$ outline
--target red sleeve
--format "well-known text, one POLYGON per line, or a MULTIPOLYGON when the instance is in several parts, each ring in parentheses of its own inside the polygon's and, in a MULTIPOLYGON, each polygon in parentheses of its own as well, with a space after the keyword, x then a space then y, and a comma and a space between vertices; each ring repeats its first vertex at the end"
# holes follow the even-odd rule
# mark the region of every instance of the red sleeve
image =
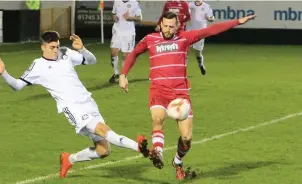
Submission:
POLYGON ((125 61, 124 65, 122 69, 122 75, 123 73, 126 77, 128 73, 135 63, 136 62, 136 58, 141 54, 145 52, 148 48, 147 47, 146 37, 144 37, 137 45, 134 49, 127 57, 125 61))
POLYGON ((184 9, 185 13, 184 11, 185 18, 183 22, 185 23, 191 20, 191 16, 188 3, 186 2, 184 2, 184 9))
POLYGON ((161 22, 163 15, 167 10, 168 12, 167 4, 169 3, 166 2, 163 9, 162 13, 158 21, 157 25, 159 25, 161 22))
POLYGON ((198 41, 207 37, 221 33, 239 25, 239 20, 231 20, 233 21, 229 21, 213 24, 207 28, 199 29, 200 30, 185 31, 180 33, 180 36, 187 38, 189 42, 189 46, 190 45, 198 41))

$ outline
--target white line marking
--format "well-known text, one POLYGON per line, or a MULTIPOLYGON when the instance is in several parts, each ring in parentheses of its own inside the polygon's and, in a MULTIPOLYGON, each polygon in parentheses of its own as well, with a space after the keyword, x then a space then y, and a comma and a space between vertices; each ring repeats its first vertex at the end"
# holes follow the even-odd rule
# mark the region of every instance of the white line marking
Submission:
MULTIPOLYGON (((212 136, 212 137, 207 138, 197 141, 193 141, 192 144, 200 144, 208 142, 214 140, 220 139, 224 137, 232 135, 243 132, 247 132, 247 131, 270 125, 279 123, 283 121, 297 116, 302 116, 302 111, 298 113, 290 114, 286 116, 276 119, 269 121, 256 125, 251 126, 244 128, 239 129, 229 132, 212 136)), ((128 161, 134 160, 142 157, 141 155, 137 155, 137 156, 128 157, 124 159, 116 161, 111 161, 104 163, 93 165, 88 166, 68 172, 69 173, 73 173, 85 170, 93 169, 102 167, 128 161)), ((54 174, 51 174, 30 179, 29 179, 22 181, 16 182, 16 184, 27 184, 45 180, 53 178, 59 177, 58 173, 54 174)), ((173 146, 166 148, 165 151, 171 150, 176 148, 176 146, 173 146)))

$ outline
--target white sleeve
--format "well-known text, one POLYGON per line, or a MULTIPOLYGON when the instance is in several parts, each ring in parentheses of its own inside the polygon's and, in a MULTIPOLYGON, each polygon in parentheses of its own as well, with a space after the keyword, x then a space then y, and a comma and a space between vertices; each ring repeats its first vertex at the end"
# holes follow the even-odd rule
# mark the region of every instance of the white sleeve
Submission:
POLYGON ((112 14, 116 15, 117 14, 116 1, 114 1, 112 12, 112 14))
POLYGON ((89 51, 84 47, 84 48, 78 51, 73 51, 75 50, 68 49, 67 54, 69 58, 70 56, 73 66, 79 65, 94 64, 97 62, 96 59, 96 57, 89 51))
POLYGON ((40 76, 37 65, 37 63, 35 60, 31 65, 24 73, 20 78, 20 79, 29 85, 36 84, 38 83, 40 76))
POLYGON ((211 7, 209 5, 207 9, 206 16, 208 18, 212 18, 213 16, 213 11, 211 7))
POLYGON ((13 77, 5 70, 1 75, 5 81, 10 87, 16 91, 18 91, 22 89, 26 86, 27 86, 27 83, 20 79, 16 79, 13 77))
POLYGON ((135 16, 141 16, 142 12, 141 14, 141 9, 138 2, 137 2, 134 10, 133 11, 135 16))
POLYGON ((69 49, 68 48, 66 55, 67 53, 68 58, 69 56, 71 61, 73 65, 73 66, 82 65, 84 65, 85 59, 83 55, 77 51, 69 49))

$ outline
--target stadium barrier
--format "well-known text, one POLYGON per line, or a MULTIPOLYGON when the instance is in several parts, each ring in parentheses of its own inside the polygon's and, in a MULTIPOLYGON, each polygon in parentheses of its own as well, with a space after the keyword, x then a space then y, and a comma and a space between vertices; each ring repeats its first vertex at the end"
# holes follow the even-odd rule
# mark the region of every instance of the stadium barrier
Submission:
POLYGON ((36 40, 40 39, 39 38, 40 12, 39 11, 21 10, 3 10, 2 17, 3 38, 3 42, 23 42, 36 40))
POLYGON ((41 21, 40 22, 40 34, 48 30, 55 30, 59 32, 61 37, 64 38, 69 37, 71 33, 71 7, 67 8, 59 8, 45 9, 41 9, 40 12, 41 21))
MULTIPOLYGON (((99 1, 83 1, 64 1, 64 6, 61 8, 63 2, 42 1, 42 9, 37 11, 23 10, 20 4, 13 1, 6 3, 2 3, 1 8, 8 4, 7 9, 0 9, 3 11, 1 20, 2 26, 2 42, 14 42, 38 40, 40 33, 46 30, 54 29, 60 32, 63 38, 69 35, 72 31, 84 38, 93 38, 97 40, 101 40, 101 29, 103 27, 105 39, 110 39, 112 35, 111 27, 113 23, 111 14, 113 1, 104 1, 103 17, 98 9, 99 1), (14 10, 15 6, 18 10, 14 10), (101 24, 103 18, 103 26, 101 24)), ((211 0, 207 0, 213 9, 217 22, 237 18, 255 13, 259 16, 254 21, 216 36, 207 39, 207 42, 226 43, 285 44, 302 44, 302 39, 301 35, 302 29, 301 23, 302 19, 302 1, 247 1, 243 0, 239 1, 211 0)), ((163 7, 164 1, 145 1, 141 0, 140 5, 143 15, 143 24, 137 24, 137 34, 136 39, 140 40, 147 34, 154 31, 154 24, 158 19, 161 13, 163 7)))
MULTIPOLYGON (((224 21, 241 17, 256 13, 258 16, 255 20, 237 28, 221 34, 207 39, 207 42, 222 43, 276 44, 302 44, 302 36, 301 38, 302 28, 301 24, 302 18, 302 2, 288 1, 225 1, 219 0, 221 1, 207 1, 211 6, 217 22, 224 21)), ((88 8, 85 3, 77 0, 77 4, 82 4, 77 6, 75 17, 75 32, 83 37, 100 37, 101 33, 101 27, 99 19, 100 14, 96 7, 93 7, 90 3, 88 8)), ((139 40, 149 33, 154 31, 154 26, 152 26, 158 19, 161 14, 164 2, 156 1, 141 1, 140 5, 143 15, 143 24, 138 24, 136 30, 136 39, 139 40)), ((104 18, 104 33, 106 40, 111 38, 112 17, 111 12, 113 5, 105 1, 104 18)))

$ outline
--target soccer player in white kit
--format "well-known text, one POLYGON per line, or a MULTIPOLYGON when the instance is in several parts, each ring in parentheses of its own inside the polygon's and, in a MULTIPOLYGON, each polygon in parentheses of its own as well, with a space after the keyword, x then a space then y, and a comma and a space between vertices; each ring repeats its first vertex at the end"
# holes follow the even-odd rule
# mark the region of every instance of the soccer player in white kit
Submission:
POLYGON ((74 154, 70 154, 65 152, 61 154, 61 162, 60 177, 64 178, 74 162, 87 161, 99 158, 104 158, 108 156, 110 152, 110 146, 108 142, 120 147, 128 148, 141 153, 147 158, 149 151, 147 148, 147 142, 145 136, 138 136, 136 142, 124 136, 117 134, 106 125, 104 120, 98 109, 98 107, 91 95, 83 85, 79 79, 74 67, 78 65, 82 65, 95 64, 97 61, 95 56, 83 46, 81 39, 76 35, 71 35, 72 45, 75 50, 72 50, 66 47, 60 47, 59 34, 53 30, 43 33, 41 41, 42 57, 35 59, 31 65, 18 80, 9 75, 2 60, 0 58, 0 73, 8 85, 17 91, 29 85, 35 84, 43 86, 57 102, 58 113, 64 113, 68 120, 75 128, 76 133, 84 136, 88 136, 93 142, 94 146, 85 149, 74 154))
POLYGON ((112 35, 110 49, 111 47, 111 63, 114 70, 114 74, 112 76, 109 80, 110 83, 115 83, 115 81, 119 76, 119 64, 118 53, 120 49, 123 54, 122 63, 123 63, 128 54, 132 51, 135 45, 135 37, 136 33, 135 28, 135 21, 140 22, 142 19, 141 10, 137 1, 135 0, 115 0, 113 7, 112 14, 113 12, 113 18, 115 22, 112 28, 112 35))
MULTIPOLYGON (((213 12, 209 4, 206 3, 201 0, 196 0, 198 1, 191 2, 190 1, 189 6, 191 13, 191 18, 190 22, 186 25, 186 30, 192 30, 196 29, 205 28, 207 27, 207 21, 212 22, 215 20, 214 15, 213 17, 213 12)), ((198 64, 202 74, 205 75, 206 73, 206 69, 204 65, 204 58, 202 54, 202 53, 204 46, 204 39, 201 40, 193 44, 192 47, 195 53, 196 58, 198 62, 198 64)))

